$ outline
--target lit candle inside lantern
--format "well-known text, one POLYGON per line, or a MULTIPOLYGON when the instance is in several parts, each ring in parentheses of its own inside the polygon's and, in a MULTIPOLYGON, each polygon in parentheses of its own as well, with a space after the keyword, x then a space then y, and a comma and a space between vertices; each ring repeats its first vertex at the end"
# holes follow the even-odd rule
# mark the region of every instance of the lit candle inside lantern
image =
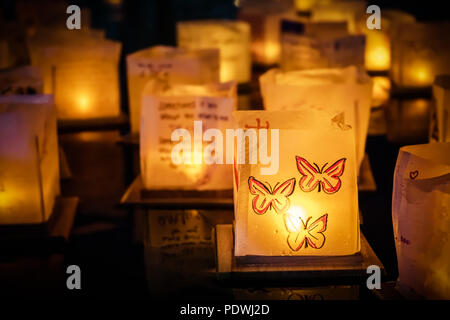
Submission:
POLYGON ((365 64, 367 70, 376 71, 384 71, 390 69, 390 44, 389 39, 387 35, 381 32, 375 33, 379 30, 372 30, 366 34, 365 64))

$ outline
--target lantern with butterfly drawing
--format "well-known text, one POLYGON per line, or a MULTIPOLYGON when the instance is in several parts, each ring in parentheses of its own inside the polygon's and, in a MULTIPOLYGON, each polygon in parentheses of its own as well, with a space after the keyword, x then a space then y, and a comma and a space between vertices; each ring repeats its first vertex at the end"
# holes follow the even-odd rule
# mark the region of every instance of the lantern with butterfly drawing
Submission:
POLYGON ((233 113, 237 128, 243 128, 244 140, 241 144, 237 143, 234 174, 235 208, 235 256, 324 256, 351 255, 359 251, 359 232, 354 138, 352 128, 344 123, 342 115, 336 115, 320 109, 312 108, 306 112, 288 111, 240 111, 233 113), (242 154, 249 158, 242 162, 242 154), (251 158, 257 154, 257 161, 251 158))

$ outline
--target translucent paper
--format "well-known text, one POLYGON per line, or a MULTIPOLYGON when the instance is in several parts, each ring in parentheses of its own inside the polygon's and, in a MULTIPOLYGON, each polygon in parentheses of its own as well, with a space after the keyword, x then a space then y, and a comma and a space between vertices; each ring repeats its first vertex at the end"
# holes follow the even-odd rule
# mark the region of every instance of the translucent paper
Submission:
POLYGON ((364 57, 365 35, 350 35, 347 31, 347 24, 344 22, 307 22, 296 19, 283 19, 282 24, 282 43, 281 68, 286 71, 293 70, 325 68, 338 67, 345 67, 351 65, 364 67, 364 57))
POLYGON ((450 42, 446 40, 450 31, 450 22, 428 22, 426 23, 402 23, 396 26, 392 33, 392 60, 391 77, 396 87, 405 88, 424 87, 431 86, 436 75, 450 73, 450 42))
POLYGON ((223 164, 206 164, 203 154, 204 150, 211 142, 201 142, 204 134, 196 135, 194 129, 194 121, 202 121, 200 126, 203 133, 210 128, 218 129, 225 137, 225 129, 231 127, 231 112, 236 109, 236 84, 233 82, 216 85, 175 85, 168 87, 158 88, 158 82, 152 80, 144 91, 142 105, 140 143, 141 175, 145 189, 226 190, 232 190, 232 183, 231 164, 226 164, 223 157, 223 164), (190 150, 187 154, 190 163, 183 162, 178 164, 172 160, 172 153, 174 146, 182 142, 188 143, 190 150), (171 141, 171 135, 177 129, 186 129, 190 137, 190 141, 171 141), (194 157, 201 157, 200 163, 196 162, 194 157), (194 149, 197 145, 201 149, 194 149))
POLYGON ((151 80, 157 80, 167 85, 180 83, 189 84, 200 84, 215 83, 219 82, 219 51, 215 49, 188 50, 179 48, 161 46, 157 46, 136 52, 127 56, 127 73, 130 111, 131 129, 134 133, 139 132, 141 103, 142 99, 142 92, 146 83, 151 80))
MULTIPOLYGON (((269 131, 275 129, 279 129, 279 147, 276 153, 279 158, 279 171, 271 175, 263 175, 260 169, 267 166, 259 161, 255 164, 244 163, 235 165, 234 199, 235 203, 235 256, 253 255, 264 256, 329 256, 350 255, 359 251, 359 231, 355 149, 352 129, 342 121, 342 116, 334 116, 327 112, 312 107, 304 112, 288 111, 279 112, 263 111, 238 111, 234 113, 235 127, 245 129, 260 124, 269 129, 268 151, 276 140, 269 131), (331 185, 324 180, 327 175, 331 185), (329 174, 333 175, 337 178, 329 178, 329 174), (315 182, 310 183, 311 177, 315 182)), ((253 148, 247 142, 243 149, 247 156, 253 148)), ((259 149, 263 143, 259 138, 259 149)))
POLYGON ((346 122, 352 126, 355 139, 357 164, 359 169, 363 159, 370 115, 372 88, 372 80, 364 73, 360 73, 353 67, 339 69, 323 69, 283 72, 277 69, 272 69, 260 77, 260 85, 265 109, 269 111, 288 110, 296 110, 305 112, 314 107, 320 108, 333 113, 344 113, 346 122))
POLYGON ((400 149, 395 170, 392 208, 394 232, 399 271, 399 283, 412 289, 418 294, 430 299, 450 299, 450 244, 449 240, 450 224, 449 216, 450 208, 450 143, 435 143, 426 145, 407 146, 400 149))
POLYGON ((0 224, 28 224, 41 223, 48 220, 52 212, 56 196, 60 194, 59 177, 58 146, 57 140, 56 115, 52 97, 47 95, 29 95, 25 96, 6 96, 0 97, 0 224))
POLYGON ((250 28, 249 24, 241 21, 213 20, 199 20, 195 21, 186 21, 177 23, 177 42, 179 47, 191 49, 205 49, 216 48, 220 50, 220 80, 224 82, 233 80, 239 83, 249 82, 251 78, 250 36, 250 28))
POLYGON ((86 119, 118 116, 120 112, 120 104, 118 70, 118 64, 121 46, 118 42, 102 39, 103 32, 86 30, 79 33, 74 33, 67 30, 49 33, 46 40, 42 39, 42 35, 37 35, 30 40, 30 47, 32 64, 40 68, 44 77, 44 93, 54 93, 59 119, 86 119))

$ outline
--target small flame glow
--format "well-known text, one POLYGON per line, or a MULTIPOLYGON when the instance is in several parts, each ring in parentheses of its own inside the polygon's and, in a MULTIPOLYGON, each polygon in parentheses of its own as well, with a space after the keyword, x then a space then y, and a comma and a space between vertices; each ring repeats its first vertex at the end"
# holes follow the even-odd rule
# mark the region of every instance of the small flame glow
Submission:
POLYGON ((302 220, 304 221, 306 214, 305 210, 302 207, 298 206, 292 206, 290 207, 292 208, 288 209, 287 214, 285 218, 285 223, 286 227, 289 232, 299 232, 302 228, 302 220))

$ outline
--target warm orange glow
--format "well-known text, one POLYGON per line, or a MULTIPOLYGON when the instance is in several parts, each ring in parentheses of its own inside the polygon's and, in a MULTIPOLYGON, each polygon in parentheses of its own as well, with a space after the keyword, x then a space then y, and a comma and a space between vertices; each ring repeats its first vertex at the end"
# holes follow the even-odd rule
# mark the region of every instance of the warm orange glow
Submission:
POLYGON ((86 113, 89 111, 90 107, 90 102, 88 96, 84 94, 80 94, 78 97, 78 101, 79 111, 82 113, 86 113))
POLYGON ((388 70, 390 66, 390 51, 388 47, 381 46, 377 46, 379 47, 369 49, 366 53, 366 68, 369 70, 375 70, 379 71, 388 70))
POLYGON ((410 70, 412 70, 410 72, 411 82, 412 82, 417 85, 430 85, 433 81, 433 77, 429 69, 426 65, 419 65, 417 66, 412 66, 410 70))
POLYGON ((280 44, 277 42, 267 42, 265 46, 265 58, 267 63, 270 64, 274 64, 278 61, 280 54, 280 44))
POLYGON ((302 229, 302 221, 305 221, 306 216, 306 212, 305 211, 302 207, 298 206, 292 206, 287 212, 288 216, 285 220, 287 230, 290 232, 300 232, 302 229))

